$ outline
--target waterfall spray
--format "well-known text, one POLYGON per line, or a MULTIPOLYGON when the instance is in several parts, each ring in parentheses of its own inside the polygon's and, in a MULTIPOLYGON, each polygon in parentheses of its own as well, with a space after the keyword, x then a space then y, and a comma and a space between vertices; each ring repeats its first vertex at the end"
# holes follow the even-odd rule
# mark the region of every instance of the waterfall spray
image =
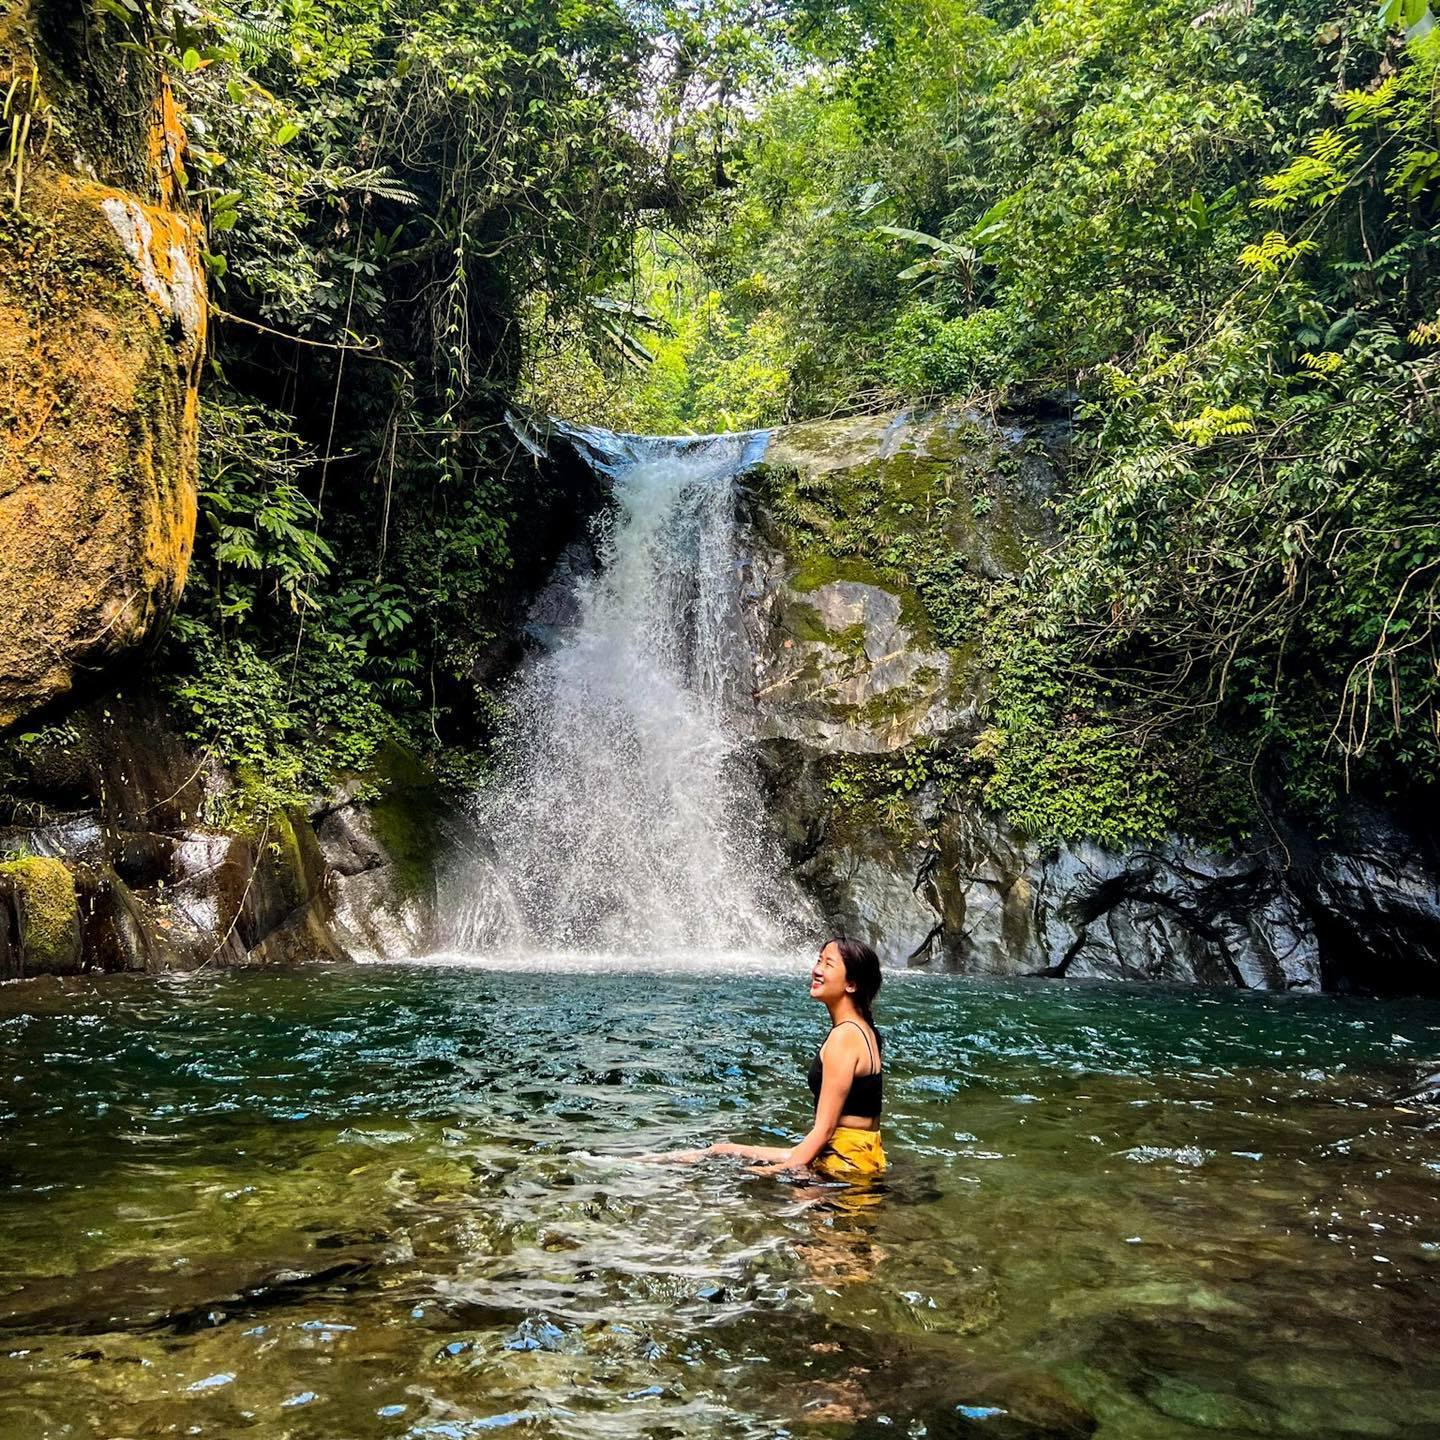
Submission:
POLYGON ((694 441, 644 439, 575 430, 571 437, 613 481, 614 508, 597 526, 597 572, 577 583, 578 622, 554 649, 529 661, 512 689, 501 739, 499 772, 480 799, 480 822, 493 843, 501 901, 476 899, 462 944, 485 944, 477 929, 522 929, 509 943, 564 949, 670 952, 694 948, 773 949, 784 944, 805 912, 769 834, 757 775, 738 720, 752 684, 740 627, 734 479, 764 453, 765 435, 723 436, 694 441))

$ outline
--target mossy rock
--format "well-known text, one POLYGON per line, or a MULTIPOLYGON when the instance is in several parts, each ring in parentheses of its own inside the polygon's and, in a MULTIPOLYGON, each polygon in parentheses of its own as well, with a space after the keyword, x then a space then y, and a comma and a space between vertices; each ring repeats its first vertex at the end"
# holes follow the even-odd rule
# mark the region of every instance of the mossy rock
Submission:
POLYGON ((75 883, 70 871, 58 860, 41 857, 23 857, 0 864, 0 923, 7 926, 7 966, 9 978, 47 974, 66 974, 79 970, 81 963, 81 926, 75 883))
POLYGON ((12 8, 0 37, 0 83, 27 114, 42 117, 36 140, 21 156, 20 204, 0 214, 0 535, 0 592, 8 598, 0 624, 0 731, 49 703, 155 635, 175 608, 186 576, 195 531, 199 373, 204 349, 206 310, 200 224, 188 214, 176 176, 184 144, 173 101, 154 67, 131 55, 127 74, 147 74, 155 88, 141 108, 142 176, 129 141, 110 166, 88 158, 71 171, 60 162, 75 156, 75 145, 37 143, 52 119, 74 141, 66 116, 103 112, 103 103, 81 104, 86 59, 44 53, 45 38, 70 34, 58 4, 12 8))
POLYGON ((928 410, 803 423, 778 430, 762 464, 748 479, 752 513, 763 537, 790 560, 790 585, 803 594, 840 579, 883 587, 901 599, 906 625, 921 643, 954 643, 956 601, 982 604, 986 587, 1022 574, 1040 545, 1052 538, 1054 521, 1048 505, 1058 484, 1060 446, 1049 428, 999 423, 994 417, 962 405, 928 410))
POLYGON ((751 620, 761 734, 803 739, 823 749, 857 753, 894 751, 920 738, 976 727, 990 691, 996 651, 991 636, 1006 633, 1006 615, 1022 593, 1020 578, 1054 534, 1054 509, 1069 426, 1041 413, 1000 417, 962 404, 803 423, 775 431, 763 463, 746 473, 742 501, 752 552, 751 620), (863 631, 849 631, 843 607, 865 595, 863 631))
POLYGON ((383 785, 381 796, 370 807, 373 834, 388 856, 390 883, 397 897, 430 899, 434 894, 437 861, 445 846, 442 831, 443 799, 434 776, 412 753, 393 743, 383 750, 376 767, 383 785))

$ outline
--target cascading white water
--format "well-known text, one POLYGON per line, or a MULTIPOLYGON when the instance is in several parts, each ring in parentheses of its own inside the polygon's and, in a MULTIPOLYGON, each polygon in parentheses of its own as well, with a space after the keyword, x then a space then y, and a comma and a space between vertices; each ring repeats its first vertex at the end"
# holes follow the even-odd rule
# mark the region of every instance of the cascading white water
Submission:
POLYGON ((678 442, 576 430, 571 436, 613 483, 614 508, 597 532, 598 571, 577 583, 578 621, 554 649, 530 661, 513 688, 501 745, 501 770, 480 799, 482 825, 493 844, 492 884, 470 899, 465 948, 488 948, 496 942, 556 949, 659 952, 726 947, 772 950, 783 945, 804 911, 769 836, 756 775, 734 721, 750 687, 741 645, 734 481, 764 451, 764 434, 678 442))

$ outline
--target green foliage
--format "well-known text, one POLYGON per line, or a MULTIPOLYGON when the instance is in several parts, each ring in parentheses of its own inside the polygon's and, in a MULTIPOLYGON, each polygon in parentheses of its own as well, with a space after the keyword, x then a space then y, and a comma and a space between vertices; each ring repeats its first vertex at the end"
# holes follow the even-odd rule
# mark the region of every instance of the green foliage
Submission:
POLYGON ((529 407, 637 433, 713 433, 757 428, 771 423, 786 402, 793 352, 787 318, 766 301, 763 285, 737 287, 744 304, 735 305, 712 286, 686 252, 658 234, 644 237, 634 257, 634 270, 622 298, 607 297, 611 314, 623 310, 630 329, 608 329, 596 337, 574 322, 563 335, 541 336, 527 362, 521 397, 529 407), (634 330, 641 323, 647 332, 641 340, 634 330))
MULTIPOLYGON (((994 610, 1007 608, 1008 589, 982 580, 963 557, 953 552, 941 542, 928 546, 925 558, 916 568, 912 581, 925 609, 931 631, 942 646, 957 647, 964 645, 976 635, 984 618, 994 610)), ((971 507, 980 506, 984 512, 989 504, 989 496, 976 495, 971 507)))
POLYGON ((965 786, 966 761, 949 746, 929 738, 921 738, 902 750, 880 756, 836 756, 831 762, 824 786, 841 824, 858 829, 875 825, 910 842, 924 838, 925 799, 943 803, 959 794, 965 786))
MULTIPOLYGON (((183 105, 189 145, 176 170, 207 222, 215 346, 201 409, 201 524, 185 602, 165 658, 170 690, 194 737, 244 779, 230 806, 253 816, 289 806, 367 761, 393 735, 434 752, 482 747, 493 708, 482 673, 511 579, 513 524, 535 500, 527 477, 506 470, 498 422, 518 383, 522 357, 560 327, 622 336, 601 294, 628 267, 639 214, 679 208, 709 185, 711 152, 726 139, 728 109, 697 97, 751 73, 759 53, 741 18, 704 5, 671 12, 605 0, 495 4, 453 0, 107 0, 96 12, 122 46, 164 66, 183 105), (642 90, 656 131, 641 133, 642 90), (683 62, 672 44, 678 27, 687 37, 683 62)), ((736 341, 730 387, 767 384, 736 341)), ((474 767, 462 757, 441 767, 463 773, 474 767)))
POLYGON ((1013 332, 1013 318, 996 309, 982 308, 946 319, 942 307, 929 302, 913 301, 898 316, 886 348, 884 367, 886 376, 905 393, 915 396, 962 394, 1001 387, 1017 375, 1009 349, 1008 338, 1013 332))
POLYGON ((334 554, 319 534, 320 515, 299 484, 314 459, 287 426, 286 418, 258 404, 248 403, 217 389, 204 396, 201 412, 201 457, 200 508, 211 539, 207 548, 215 570, 210 578, 219 616, 237 622, 255 615, 257 604, 269 599, 297 612, 307 602, 312 582, 330 574, 334 554))
POLYGON ((730 428, 947 395, 1066 394, 1080 425, 1058 542, 1013 589, 984 582, 961 542, 965 524, 1002 528, 1007 487, 917 475, 888 489, 872 476, 780 484, 774 508, 816 576, 873 574, 897 589, 925 641, 980 648, 997 673, 992 732, 980 760, 986 795, 1037 834, 1126 838, 1177 823, 1239 824, 1231 776, 1257 774, 1319 812, 1348 784, 1411 797, 1440 761, 1440 521, 1433 506, 1440 354, 1440 37, 1420 0, 1269 0, 1202 7, 1176 0, 1044 0, 1033 6, 926 0, 630 6, 611 0, 495 5, 466 0, 188 0, 161 13, 146 0, 108 0, 111 21, 159 47, 190 110, 189 187, 209 214, 222 378, 205 407, 204 540, 181 631, 196 727, 230 758, 302 789, 386 731, 473 744, 489 712, 481 672, 529 503, 489 445, 501 404, 517 393, 542 408, 649 432, 730 428), (275 713, 271 736, 227 700, 227 682, 275 713), (338 686, 360 710, 324 707, 338 686))
POLYGON ((1297 157, 1263 182, 1252 206, 1266 225, 1293 218, 1294 232, 1269 232, 1240 251, 1238 284, 1217 308, 1210 328, 1185 350, 1106 369, 1090 403, 1089 464, 1066 510, 1067 542, 1035 582, 1051 596, 1051 626, 1080 625, 1100 663, 1118 668, 1142 664, 1149 678, 1135 698, 1165 713, 1182 706, 1239 736, 1250 754, 1275 756, 1291 795, 1323 812, 1337 784, 1359 783, 1415 801, 1417 774, 1433 774, 1440 730, 1435 652, 1440 536, 1433 505, 1433 463, 1440 427, 1433 401, 1438 362, 1425 324, 1440 303, 1433 254, 1440 240, 1433 187, 1412 190, 1437 130, 1433 99, 1440 41, 1431 33, 1410 43, 1402 68, 1367 89, 1337 95, 1344 121, 1299 145, 1297 157))
POLYGON ((186 669, 170 683, 170 698, 189 738, 234 773, 238 782, 208 818, 215 823, 259 823, 270 813, 292 808, 326 788, 336 774, 368 770, 383 743, 403 733, 368 667, 364 644, 345 632, 316 627, 308 631, 298 655, 264 655, 245 639, 223 641, 195 621, 181 624, 179 639, 186 649, 186 669))
MULTIPOLYGON (((1033 565, 986 662, 999 667, 986 795, 1038 834, 1141 835, 1167 823, 1243 827, 1256 787, 1322 815, 1354 785, 1414 804, 1440 761, 1440 535, 1433 501, 1440 355, 1440 37, 1424 7, 1317 0, 1197 7, 1174 0, 1046 0, 1018 15, 919 0, 819 17, 801 6, 792 38, 804 60, 759 110, 744 136, 737 188, 719 200, 690 244, 715 327, 738 334, 760 312, 781 341, 786 390, 765 396, 768 422, 854 405, 956 395, 1068 392, 1080 427, 1058 545, 1033 565), (1061 705, 1030 647, 1052 650, 1093 678, 1061 705)), ((845 494, 782 494, 781 521, 838 565, 871 564, 918 593, 933 635, 952 646, 976 639, 987 601, 943 526, 921 525, 861 487, 845 494)), ((681 421, 693 413, 693 376, 658 395, 681 421)), ((983 520, 998 495, 953 496, 983 520)), ((622 385, 617 408, 653 381, 642 369, 622 385)))
POLYGON ((1183 817, 1166 746, 1143 742, 1137 717, 1119 717, 1108 708, 1094 683, 1077 682, 1073 659, 1060 647, 1025 639, 1002 647, 994 681, 993 726, 981 734, 970 757, 987 772, 982 791, 986 802, 1007 814, 1026 834, 1044 841, 1086 837, 1117 848, 1137 839, 1159 838, 1183 817))

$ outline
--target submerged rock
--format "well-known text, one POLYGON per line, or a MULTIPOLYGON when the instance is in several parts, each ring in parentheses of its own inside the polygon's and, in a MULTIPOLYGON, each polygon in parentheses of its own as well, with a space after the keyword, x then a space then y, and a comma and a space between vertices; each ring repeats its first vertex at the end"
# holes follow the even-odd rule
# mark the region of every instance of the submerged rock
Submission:
POLYGON ((1402 1088, 1391 1098, 1395 1101, 1430 1105, 1440 1105, 1440 1070, 1427 1073, 1421 1073, 1415 1082, 1402 1088))
POLYGON ((28 1278, 0 1294, 0 1336, 88 1336, 140 1331, 188 1334, 276 1308, 296 1305, 316 1296, 329 1298, 364 1283, 379 1257, 377 1247, 361 1245, 348 1254, 317 1256, 297 1246, 293 1255, 221 1255, 205 1257, 198 1265, 164 1265, 142 1256, 76 1275, 28 1278))

